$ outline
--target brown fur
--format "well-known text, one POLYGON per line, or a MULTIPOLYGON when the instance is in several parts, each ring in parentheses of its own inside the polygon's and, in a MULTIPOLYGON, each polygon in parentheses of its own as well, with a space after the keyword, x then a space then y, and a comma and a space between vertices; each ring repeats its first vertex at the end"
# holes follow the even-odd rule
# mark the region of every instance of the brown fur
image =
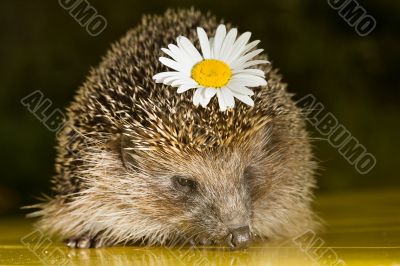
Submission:
POLYGON ((224 112, 219 112, 217 99, 213 98, 207 108, 195 107, 191 99, 193 90, 178 95, 173 87, 154 83, 151 76, 167 69, 158 60, 162 48, 173 42, 178 35, 185 35, 198 46, 195 27, 200 26, 213 35, 218 24, 214 17, 192 10, 169 10, 162 16, 145 16, 140 24, 112 47, 98 68, 92 70, 68 110, 68 122, 58 138, 58 153, 54 183, 55 196, 46 202, 35 205, 41 209, 32 215, 41 216, 38 226, 49 233, 72 239, 96 240, 99 246, 142 241, 149 244, 169 244, 188 239, 196 243, 218 242, 226 236, 229 226, 233 224, 248 224, 253 235, 270 239, 289 238, 313 228, 316 224, 310 207, 314 183, 313 172, 315 167, 305 126, 299 110, 293 102, 279 74, 268 65, 258 67, 264 71, 269 85, 254 89, 254 108, 236 101, 235 109, 224 112), (188 177, 199 182, 198 190, 192 195, 187 195, 175 190, 171 184, 171 177, 178 175, 188 177))

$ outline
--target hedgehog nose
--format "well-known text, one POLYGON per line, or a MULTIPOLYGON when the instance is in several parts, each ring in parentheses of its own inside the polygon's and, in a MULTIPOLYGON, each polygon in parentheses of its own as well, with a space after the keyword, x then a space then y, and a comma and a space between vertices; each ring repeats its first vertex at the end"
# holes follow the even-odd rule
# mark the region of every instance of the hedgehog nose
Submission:
POLYGON ((251 239, 249 226, 244 226, 233 229, 231 229, 227 237, 227 242, 231 249, 242 249, 246 248, 250 245, 251 239))

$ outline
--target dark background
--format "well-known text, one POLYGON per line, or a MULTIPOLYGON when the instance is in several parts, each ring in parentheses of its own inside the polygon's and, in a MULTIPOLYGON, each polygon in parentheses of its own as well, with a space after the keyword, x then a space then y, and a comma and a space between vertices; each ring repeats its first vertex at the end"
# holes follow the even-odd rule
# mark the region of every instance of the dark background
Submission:
MULTIPOLYGON (((289 91, 296 93, 296 100, 309 93, 316 96, 339 120, 377 159, 377 164, 373 171, 366 175, 360 175, 336 150, 323 140, 315 141, 315 150, 321 166, 318 192, 386 188, 400 185, 398 173, 399 161, 399 125, 400 103, 398 74, 400 57, 399 47, 400 1, 361 0, 357 1, 377 20, 377 27, 369 36, 361 37, 325 1, 299 0, 226 0, 183 1, 163 0, 129 1, 125 0, 101 1, 89 1, 107 21, 108 25, 104 32, 96 37, 92 37, 56 1, 9 0, 0 2, 0 27, 1 31, 0 52, 0 143, 1 150, 0 187, 0 215, 21 213, 18 208, 23 205, 34 203, 34 198, 42 193, 49 193, 50 179, 53 173, 54 151, 54 135, 19 102, 23 97, 38 89, 53 102, 51 109, 65 108, 71 100, 76 89, 84 80, 90 68, 96 66, 110 45, 138 23, 143 14, 152 13, 162 14, 168 7, 195 7, 203 11, 208 11, 237 25, 241 31, 249 30, 253 32, 253 39, 261 39, 261 45, 269 55, 275 67, 279 68, 289 86, 289 91)), ((317 132, 313 131, 313 138, 322 137, 317 132)))

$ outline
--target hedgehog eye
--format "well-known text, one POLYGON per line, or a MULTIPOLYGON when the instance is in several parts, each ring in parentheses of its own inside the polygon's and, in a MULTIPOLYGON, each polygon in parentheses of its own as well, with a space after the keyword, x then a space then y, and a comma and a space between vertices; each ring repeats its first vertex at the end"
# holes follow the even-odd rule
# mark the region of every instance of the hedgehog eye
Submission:
POLYGON ((181 176, 174 176, 173 178, 172 176, 172 181, 175 188, 186 193, 194 191, 197 187, 197 182, 193 180, 185 178, 181 176))

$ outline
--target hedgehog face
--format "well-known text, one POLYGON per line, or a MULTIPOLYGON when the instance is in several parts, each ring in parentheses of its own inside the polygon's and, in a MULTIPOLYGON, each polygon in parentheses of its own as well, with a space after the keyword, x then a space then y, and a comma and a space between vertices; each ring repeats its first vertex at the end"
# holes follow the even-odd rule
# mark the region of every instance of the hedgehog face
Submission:
POLYGON ((213 160, 206 159, 202 162, 196 161, 197 168, 192 168, 189 162, 186 173, 180 173, 170 178, 170 185, 171 191, 167 195, 174 195, 170 200, 174 201, 176 205, 180 207, 182 215, 186 220, 181 223, 182 229, 191 242, 203 244, 218 243, 226 243, 233 248, 240 248, 247 247, 251 240, 250 228, 251 212, 251 196, 250 188, 245 178, 243 168, 237 157, 230 160, 213 158, 213 160))
POLYGON ((268 142, 269 134, 263 131, 240 145, 224 146, 214 149, 205 149, 201 151, 190 149, 178 149, 171 147, 164 150, 156 149, 138 150, 132 151, 130 141, 123 137, 121 155, 123 164, 129 175, 124 180, 132 179, 130 190, 135 190, 132 194, 131 203, 123 205, 135 207, 135 220, 139 214, 142 220, 152 221, 152 227, 146 230, 157 236, 162 235, 163 243, 172 242, 189 242, 193 244, 227 244, 233 248, 243 248, 249 245, 254 234, 253 217, 255 200, 265 191, 260 191, 267 181, 266 174, 262 172, 269 164, 265 160, 263 148, 268 142), (159 232, 161 225, 164 230, 159 232))
MULTIPOLYGON (((195 244, 225 243, 234 248, 243 248, 249 246, 251 239, 251 226, 252 204, 251 197, 252 191, 251 184, 248 179, 248 163, 239 152, 223 152, 196 154, 191 152, 172 156, 158 156, 157 162, 152 162, 148 158, 143 160, 138 157, 137 166, 143 178, 138 184, 146 184, 146 193, 152 195, 146 197, 146 207, 145 211, 149 219, 162 220, 163 225, 169 222, 171 230, 169 238, 174 240, 178 238, 180 242, 188 242, 195 244)), ((133 203, 142 207, 143 203, 133 203)))

